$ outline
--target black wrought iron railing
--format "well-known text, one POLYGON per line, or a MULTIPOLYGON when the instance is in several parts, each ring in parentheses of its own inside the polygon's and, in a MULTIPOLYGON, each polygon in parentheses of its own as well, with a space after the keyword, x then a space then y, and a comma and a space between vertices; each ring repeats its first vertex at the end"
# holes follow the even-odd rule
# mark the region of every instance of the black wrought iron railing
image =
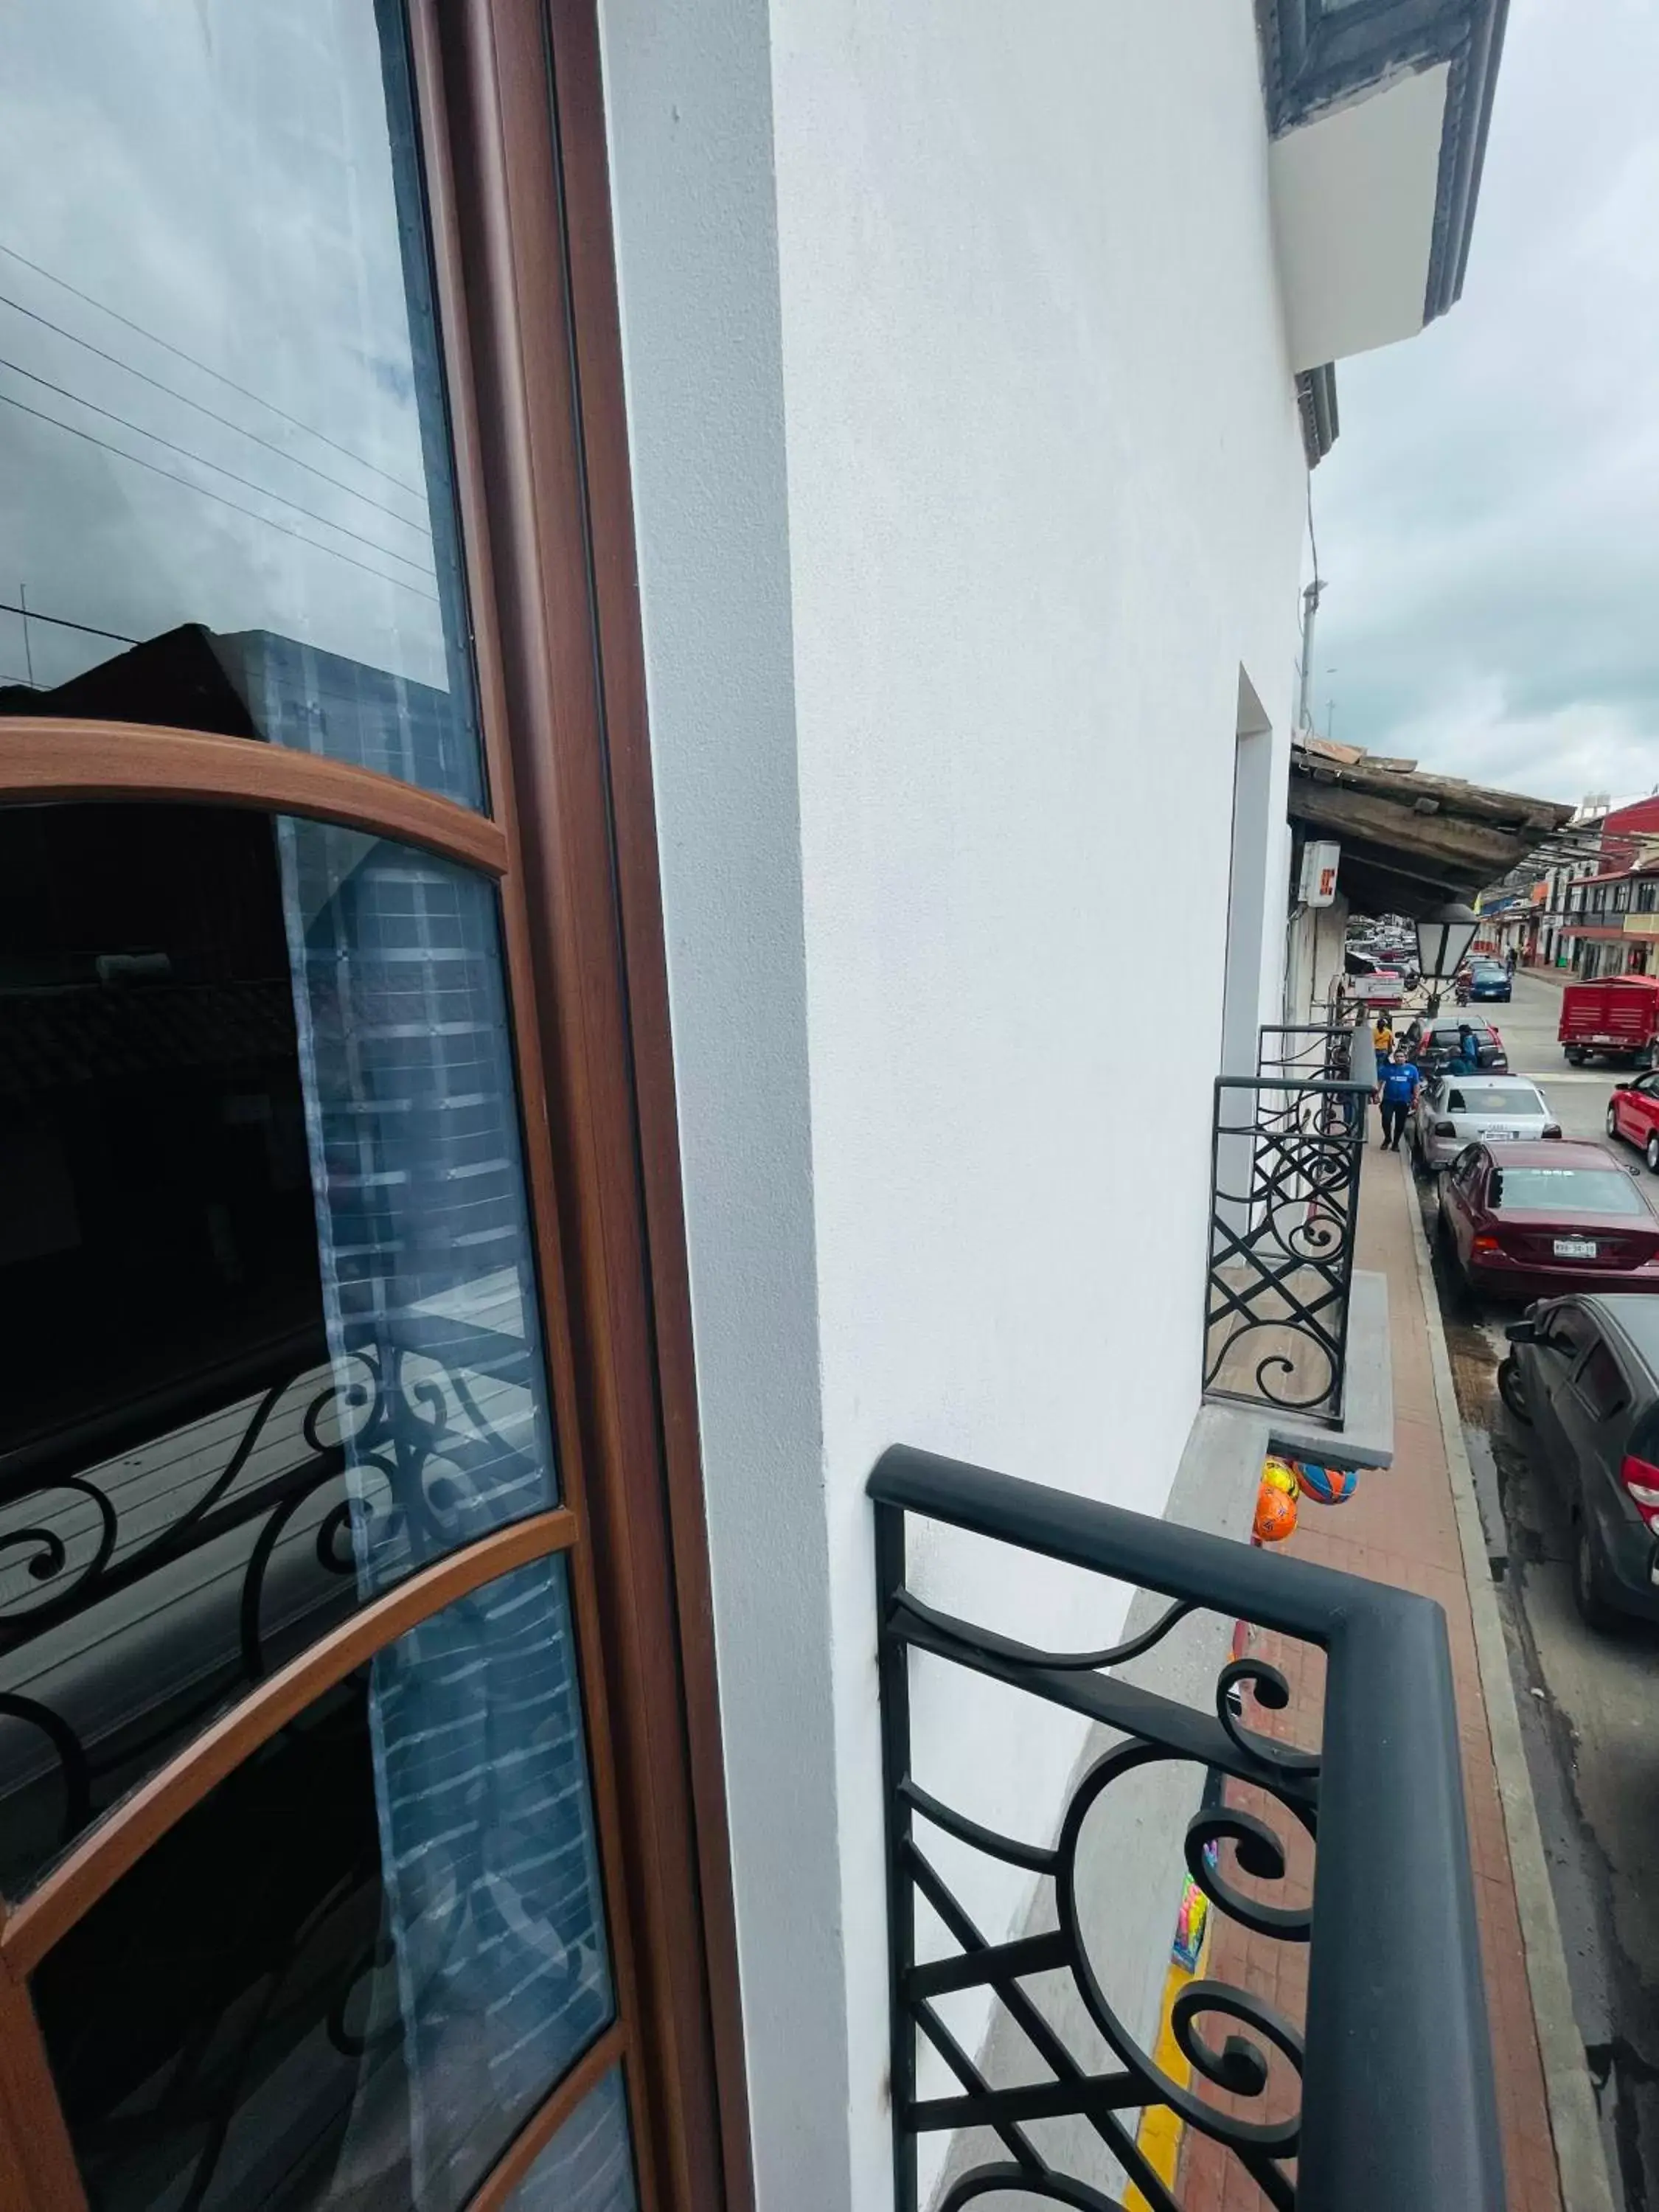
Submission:
POLYGON ((1220 1077, 1215 1082, 1203 1362, 1205 1395, 1338 1425, 1343 1415, 1349 1312, 1368 1087, 1319 1075, 1289 1074, 1266 1078, 1220 1077))
POLYGON ((1291 1077, 1337 1081, 1346 1078, 1351 1029, 1328 1024, 1264 1024, 1260 1029, 1256 1073, 1259 1079, 1270 1079, 1291 1077))
POLYGON ((1501 2212, 1505 2203, 1447 1637, 1440 1607, 1407 1593, 903 1447, 885 1453, 867 1485, 875 1511, 891 1967, 891 2064, 897 2212, 918 2212, 918 2146, 923 2136, 988 2130, 996 2150, 972 2162, 947 2154, 937 2212, 952 2212, 997 2193, 1093 2212, 1117 2212, 1121 2173, 1155 2212, 1182 2212, 1184 2179, 1166 2179, 1139 2142, 1139 2114, 1166 2106, 1211 2154, 1242 2167, 1276 2212, 1501 2212), (1170 1858, 1174 1883, 1186 1867, 1222 1925, 1309 1953, 1305 2026, 1220 1972, 1187 1984, 1167 2024, 1195 2080, 1176 2081, 1114 2008, 1079 1866, 1079 1842, 1091 1814, 1134 1769, 1182 1762, 1214 1778, 1170 1858), (912 1655, 927 1656, 1117 1732, 1076 1780, 1047 1841, 996 1833, 918 1784, 931 1747, 912 1741, 912 1655), (1085 1654, 1038 1650, 923 1604, 907 1583, 907 1523, 915 1516, 1161 1594, 1173 1601, 1143 1634, 1115 1648, 1085 1654), (1320 1648, 1326 1660, 1318 1748, 1300 1750, 1248 1724, 1246 1714, 1285 1709, 1286 1675, 1261 1655, 1223 1665, 1205 1711, 1129 1683, 1119 1674, 1200 1609, 1320 1648), (1005 2080, 962 2047, 942 2018, 939 2000, 969 1989, 991 1992, 994 2013, 1018 2030, 1022 2061, 1005 2080), (1012 1937, 983 1933, 962 1900, 974 1877, 1000 1864, 1036 1875, 1047 1905, 1012 1937), (1055 2025, 1057 1979, 1110 2054, 1104 2067, 1085 2064, 1055 2025), (1284 1895, 1292 1830, 1316 1841, 1316 1881, 1284 1895), (919 2059, 925 2043, 955 2081, 956 2094, 919 2094, 919 2059), (1089 2155, 1061 2162, 1050 2123, 1069 2118, 1089 2155))

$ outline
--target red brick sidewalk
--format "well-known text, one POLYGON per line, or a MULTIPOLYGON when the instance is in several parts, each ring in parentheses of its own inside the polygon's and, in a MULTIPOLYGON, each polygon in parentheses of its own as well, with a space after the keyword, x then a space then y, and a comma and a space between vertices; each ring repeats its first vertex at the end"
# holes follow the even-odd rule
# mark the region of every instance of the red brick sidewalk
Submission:
MULTIPOLYGON (((1385 1274, 1389 1285, 1397 1453, 1393 1468, 1364 1476, 1355 1498, 1339 1509, 1305 1505, 1289 1548, 1297 1555, 1435 1598, 1445 1610, 1460 1717, 1465 1782, 1510 2212, 1560 2212, 1560 2195, 1505 1832, 1492 1762, 1460 1542, 1437 1404, 1408 1192, 1404 1178, 1373 1149, 1365 1164, 1358 1264, 1385 1274)), ((1267 1942, 1218 1917, 1210 1974, 1255 1991, 1301 2025, 1305 2004, 1306 1947, 1267 1942)), ((1182 2167, 1182 2201, 1188 2212, 1255 2212, 1268 2202, 1231 2157, 1189 2129, 1182 2167)), ((1282 1730, 1304 1742, 1316 1742, 1323 1660, 1316 1651, 1265 1638, 1252 1648, 1281 1666, 1292 1682, 1292 1705, 1282 1730)), ((1296 2092, 1288 2072, 1268 2088, 1270 2117, 1285 2108, 1296 2092)), ((1306 1884, 1312 1851, 1291 1850, 1291 1882, 1306 1884)), ((1270 1891, 1240 1876, 1239 1887, 1287 1901, 1283 1887, 1270 1891)), ((1283 1833, 1283 1811, 1273 1807, 1271 1825, 1283 1833)))

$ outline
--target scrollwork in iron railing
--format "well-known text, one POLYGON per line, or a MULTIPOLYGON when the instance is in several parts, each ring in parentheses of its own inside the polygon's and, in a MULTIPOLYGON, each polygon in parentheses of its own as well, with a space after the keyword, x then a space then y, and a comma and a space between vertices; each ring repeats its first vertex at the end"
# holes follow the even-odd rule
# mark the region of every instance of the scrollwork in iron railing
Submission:
POLYGON ((40 1753, 13 1759, 14 1769, 57 1771, 59 1846, 71 1840, 151 1753, 168 1748, 240 1686, 248 1686, 359 1600, 507 1517, 512 1492, 538 1489, 541 1468, 479 1407, 480 1376, 516 1387, 526 1357, 523 1340, 449 1326, 437 1347, 417 1328, 404 1340, 367 1341, 337 1364, 319 1359, 319 1342, 275 1362, 245 1395, 111 1437, 96 1423, 0 1459, 0 1718, 33 1731, 40 1753), (87 1650, 101 1644, 104 1684, 125 1668, 132 1681, 131 1714, 111 1724, 106 1695, 97 1741, 85 1741, 74 1677, 84 1624, 87 1650), (194 1690, 168 1700, 159 1725, 143 1735, 146 1688, 158 1652, 176 1645, 194 1690), (228 1606, 220 1596, 231 1546, 235 1589, 228 1606), (218 1465, 198 1471, 210 1450, 218 1465))
MULTIPOLYGON (((1121 2212, 1115 2176, 1125 2176, 1152 2212, 1182 2212, 1183 2195, 1141 2147, 1139 2115, 1162 2106, 1244 2171, 1274 2212, 1380 2212, 1410 2203, 1415 2212, 1498 2212, 1502 2179, 1443 1617, 1424 1600, 988 1472, 896 1447, 878 1463, 867 1486, 875 1507, 890 1918, 895 2166, 898 2212, 917 2212, 920 2139, 953 2136, 936 2212, 957 2212, 1000 2191, 1083 2212, 1121 2212), (1310 1948, 1316 1959, 1306 2032, 1255 1990, 1215 1973, 1186 1984, 1170 2008, 1167 2030, 1195 2081, 1176 2079, 1108 1996, 1090 1939, 1099 1940, 1100 1874, 1085 1896, 1079 1849, 1088 1821, 1134 1771, 1189 1765, 1208 1778, 1196 1812, 1170 1844, 1171 1899, 1183 1866, 1218 1915, 1260 1939, 1310 1948), (916 1783, 910 1684, 913 1653, 1062 1708, 1110 1731, 1105 1747, 1062 1792, 1051 1845, 1000 1833, 916 1783), (1173 1597, 1148 1629, 1114 1647, 1079 1655, 1034 1649, 924 1604, 907 1585, 907 1522, 915 1515, 1173 1597), (1305 1749, 1245 1725, 1242 1692, 1270 1713, 1290 1705, 1286 1677, 1259 1655, 1221 1667, 1206 1712, 1122 1679, 1119 1669, 1151 1654, 1194 1610, 1252 1620, 1325 1649, 1328 1671, 1321 1749, 1305 1749), (961 1900, 966 1881, 983 1896, 988 1862, 1039 1877, 1037 1901, 1018 1924, 1038 1932, 988 1936, 961 1900), (941 2017, 939 1999, 974 1990, 989 1993, 993 2021, 976 2058, 941 2017), (921 2095, 918 2063, 925 2043, 956 2081, 956 2094, 921 2095), (1079 2006, 1109 2057, 1085 2063, 1063 2027, 1079 2006), (918 1917, 923 1908, 950 1948, 918 1956, 918 1917), (1283 1827, 1223 1792, 1245 1784, 1283 1827), (999 2154, 978 2158, 969 2130, 994 2136, 999 2154), (1061 2138, 1037 2130, 1060 2119, 1084 2124, 1061 2138), (1318 1887, 1304 1864, 1318 1837, 1318 1887), (1304 1835, 1293 1876, 1289 1838, 1304 1835)), ((965 1711, 957 1693, 931 1713, 965 1711)))
POLYGON ((1259 1032, 1256 1075, 1262 1079, 1296 1078, 1310 1080, 1339 1081, 1346 1079, 1352 1028, 1327 1022, 1290 1024, 1263 1024, 1259 1032))
MULTIPOLYGON (((1086 1822, 1114 1785, 1148 1765, 1188 1763, 1258 1786, 1312 1836, 1316 1826, 1318 1757, 1293 1757, 1242 1727, 1231 1711, 1230 1696, 1244 1682, 1272 1699, 1283 1678, 1255 1662, 1228 1666, 1215 1683, 1216 1729, 1201 1742, 1188 1720, 1163 1736, 1133 1692, 1115 1708, 1105 1671, 1154 1650, 1191 1607, 1170 1607, 1150 1633, 1097 1654, 1056 1654, 1025 1648, 938 1614, 901 1589, 890 1599, 888 1631, 898 1643, 1043 1697, 1068 1682, 1062 1702, 1121 1727, 1131 1710, 1145 1730, 1096 1759, 1071 1792, 1053 1848, 1036 1849, 970 1820, 905 1777, 896 1792, 908 1813, 984 1856, 1038 1874, 1052 1885, 1056 1929, 1000 1946, 987 1942, 912 1830, 901 1846, 902 1871, 959 1948, 957 1956, 907 1968, 902 1985, 907 2014, 963 2086, 962 2096, 916 2103, 916 2129, 990 2127, 1012 2152, 1012 2161, 958 2177, 939 2208, 951 2212, 996 2187, 1018 2187, 1061 2203, 1105 2205, 1109 2200, 1051 2167, 1020 2124, 1079 2111, 1157 2212, 1179 2212, 1178 2203, 1139 2149, 1134 2120, 1147 2105, 1163 2105, 1234 2152, 1275 2209, 1295 2203, 1284 2162, 1296 2154, 1299 2111, 1237 2118, 1170 2075, 1139 2039, 1112 2001, 1089 1953, 1078 1860, 1086 1822), (1037 2088, 993 2090, 933 2008, 939 1995, 986 1984, 1056 2078, 1037 2088), (1070 1975, 1089 2017, 1120 2064, 1111 2075, 1088 2075, 1020 1980, 1055 1970, 1070 1975)), ((1297 2026, 1252 1993, 1215 1979, 1188 1983, 1169 2022, 1177 2050, 1200 2080, 1244 2101, 1267 2097, 1275 2050, 1299 2079, 1304 2050, 1297 2026), (1203 2031, 1211 2019, 1250 2032, 1214 2042, 1203 2031)), ((1312 1917, 1307 1905, 1264 1904, 1237 1891, 1220 1871, 1222 1844, 1233 1845, 1239 1870, 1260 1882, 1283 1883, 1289 1869, 1285 1844, 1264 1820, 1242 1808, 1207 1802, 1189 1820, 1181 1850, 1188 1871, 1212 1905, 1256 1933, 1305 1943, 1312 1917)))
POLYGON ((1348 1312, 1364 1131, 1365 1086, 1323 1078, 1222 1078, 1215 1084, 1203 1374, 1205 1394, 1340 1422, 1345 1388, 1348 1312))

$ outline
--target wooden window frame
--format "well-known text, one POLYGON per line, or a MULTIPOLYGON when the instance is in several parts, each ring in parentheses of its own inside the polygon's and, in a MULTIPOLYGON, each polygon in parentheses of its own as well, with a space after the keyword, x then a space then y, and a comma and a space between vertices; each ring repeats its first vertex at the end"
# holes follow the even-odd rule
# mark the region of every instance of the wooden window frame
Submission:
POLYGON ((575 2105, 615 2065, 624 2073, 643 2212, 747 2212, 752 2192, 685 1249, 595 0, 407 0, 490 810, 483 815, 376 772, 244 738, 118 723, 11 717, 0 723, 0 805, 96 799, 238 805, 337 822, 441 854, 497 883, 562 1490, 561 1506, 485 1537, 379 1596, 239 1702, 90 1832, 0 1923, 0 2197, 38 2212, 86 2212, 86 2199, 31 2006, 26 1978, 48 1950, 158 1837, 250 1752, 356 1666, 453 1598, 536 1557, 568 1559, 617 1992, 617 2019, 532 2112, 471 2198, 469 2212, 498 2212, 575 2105))

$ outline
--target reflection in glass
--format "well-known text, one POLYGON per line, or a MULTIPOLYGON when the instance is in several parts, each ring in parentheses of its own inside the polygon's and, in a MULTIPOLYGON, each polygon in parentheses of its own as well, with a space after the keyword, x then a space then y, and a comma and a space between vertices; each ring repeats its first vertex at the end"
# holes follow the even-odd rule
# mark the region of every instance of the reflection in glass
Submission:
POLYGON ((553 1504, 552 1452, 535 1317, 534 1285, 495 897, 492 887, 453 866, 334 826, 284 817, 280 836, 330 1346, 362 1411, 345 1440, 357 1476, 353 1528, 365 1593, 489 1529, 553 1504))
POLYGON ((422 191, 401 0, 207 0, 152 9, 118 0, 15 0, 0 13, 0 713, 74 714, 207 728, 326 753, 417 782, 475 807, 483 802, 422 191))
POLYGON ((505 2212, 637 2212, 625 2096, 620 2070, 612 2070, 591 2091, 562 2126, 507 2203, 505 2212))
POLYGON ((0 809, 0 1335, 9 1362, 0 1402, 0 1887, 15 1895, 105 1808, 164 1761, 208 1717, 401 1574, 556 1498, 492 890, 445 865, 374 839, 229 809, 88 805, 0 809))
POLYGON ((189 2204, 203 2212, 291 2212, 325 2205, 365 2212, 446 2212, 463 2203, 529 2112, 613 2015, 564 1563, 555 1558, 518 1570, 423 1623, 264 1747, 179 1822, 55 1948, 33 1978, 33 1997, 88 2192, 100 2212, 144 2212, 189 2204))
POLYGON ((6 1388, 0 1394, 0 1878, 13 1894, 94 1814, 131 1785, 248 1675, 322 1632, 354 1601, 350 1553, 332 1532, 343 1498, 337 1407, 326 1350, 295 1020, 275 837, 269 820, 231 810, 95 805, 0 808, 0 1340, 6 1347, 6 1388))

